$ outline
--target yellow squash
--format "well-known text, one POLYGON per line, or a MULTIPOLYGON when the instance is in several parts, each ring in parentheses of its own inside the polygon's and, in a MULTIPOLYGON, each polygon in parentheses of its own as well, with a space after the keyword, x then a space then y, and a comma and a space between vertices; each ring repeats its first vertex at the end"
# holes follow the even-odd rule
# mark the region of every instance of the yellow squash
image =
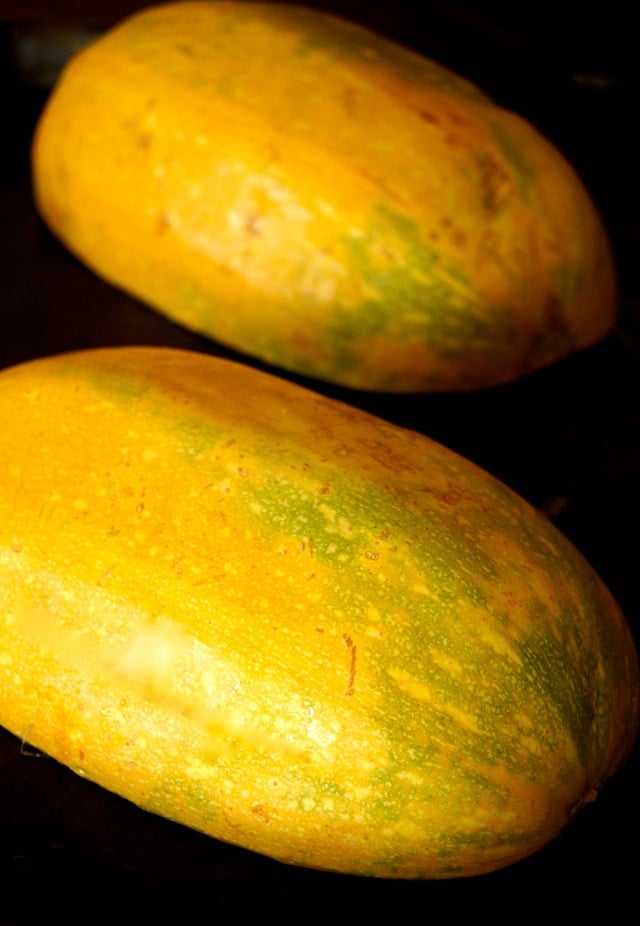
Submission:
POLYGON ((226 361, 166 349, 122 348, 35 361, 0 373, 0 724, 83 775, 157 813, 220 838, 292 863, 380 877, 447 878, 488 872, 530 854, 553 838, 614 771, 632 747, 638 721, 638 664, 629 628, 610 594, 577 551, 545 519, 489 475, 436 443, 281 380, 226 361))
POLYGON ((36 202, 45 221, 68 247, 99 274, 185 326, 288 370, 361 389, 398 391, 471 389, 509 381, 599 340, 614 326, 616 311, 616 279, 609 242, 594 203, 566 159, 525 120, 499 107, 469 82, 434 63, 360 27, 316 11, 270 3, 196 2, 153 7, 129 18, 79 53, 67 66, 44 111, 33 145, 33 174, 36 202))

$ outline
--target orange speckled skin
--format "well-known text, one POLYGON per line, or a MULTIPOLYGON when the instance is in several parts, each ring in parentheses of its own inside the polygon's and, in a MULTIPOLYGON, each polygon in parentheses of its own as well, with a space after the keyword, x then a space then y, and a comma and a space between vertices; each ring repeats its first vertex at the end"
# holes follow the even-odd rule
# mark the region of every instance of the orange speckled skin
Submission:
POLYGON ((615 601, 583 558, 545 519, 498 481, 435 442, 293 385, 230 362, 169 349, 120 347, 24 363, 0 376, 0 723, 75 770, 145 808, 225 840, 292 863, 380 877, 449 878, 483 873, 517 861, 550 841, 617 768, 633 744, 638 721, 638 662, 629 629, 615 601))
POLYGON ((69 248, 99 274, 189 328, 283 368, 355 388, 398 392, 474 389, 512 380, 599 340, 614 326, 617 307, 616 276, 606 231, 590 197, 565 158, 526 121, 496 105, 472 84, 438 65, 354 25, 314 11, 278 4, 207 2, 168 5, 137 13, 79 53, 67 66, 46 107, 33 143, 33 174, 36 203, 46 223, 69 248))

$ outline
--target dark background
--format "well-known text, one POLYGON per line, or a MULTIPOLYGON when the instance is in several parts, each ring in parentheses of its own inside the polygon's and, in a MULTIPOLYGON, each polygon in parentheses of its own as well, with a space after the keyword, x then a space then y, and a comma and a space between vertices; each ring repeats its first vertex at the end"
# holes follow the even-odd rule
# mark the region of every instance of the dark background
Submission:
MULTIPOLYGON (((618 330, 598 345, 514 384, 468 395, 375 397, 315 383, 307 384, 438 439, 491 471, 535 505, 544 508, 594 566, 622 604, 637 641, 640 637, 638 558, 640 551, 640 317, 638 154, 635 129, 639 114, 640 86, 631 5, 609 3, 592 8, 564 2, 487 2, 361 3, 307 3, 344 14, 447 64, 532 121, 563 151, 586 182, 608 225, 622 281, 618 330)), ((349 924, 407 917, 426 922, 435 916, 478 915, 514 919, 536 912, 556 916, 589 914, 603 900, 609 921, 620 923, 638 916, 639 749, 562 836, 530 859, 492 875, 450 882, 374 881, 291 868, 220 843, 143 812, 29 750, 0 728, 0 925, 11 926, 62 917, 66 923, 128 922, 294 922, 323 917, 349 924)), ((0 145, 0 367, 63 350, 126 343, 152 343, 198 349, 249 361, 183 330, 96 278, 58 244, 39 221, 31 200, 28 145, 48 88, 17 52, 34 27, 55 23, 101 29, 143 4, 121 0, 95 2, 0 2, 0 99, 3 128, 0 145)))

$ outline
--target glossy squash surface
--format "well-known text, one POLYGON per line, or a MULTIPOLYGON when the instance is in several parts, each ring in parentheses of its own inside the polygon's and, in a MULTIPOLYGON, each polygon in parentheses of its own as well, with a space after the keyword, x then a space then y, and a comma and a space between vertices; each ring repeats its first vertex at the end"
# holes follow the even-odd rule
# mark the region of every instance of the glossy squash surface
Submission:
POLYGON ((286 862, 382 877, 441 878, 479 874, 515 862, 551 840, 619 765, 632 746, 638 715, 638 664, 630 632, 613 598, 578 552, 541 516, 503 485, 441 445, 291 384, 227 361, 168 349, 124 348, 65 355, 6 369, 0 382, 0 723, 71 768, 149 810, 286 862))
POLYGON ((68 247, 98 273, 185 326, 282 368, 355 388, 400 391, 475 389, 511 380, 594 343, 614 326, 617 301, 615 271, 603 223, 583 185, 562 155, 527 122, 498 106, 469 82, 434 63, 360 27, 309 9, 268 3, 198 2, 159 6, 134 15, 83 50, 67 66, 43 113, 33 145, 35 200, 45 221, 68 247))

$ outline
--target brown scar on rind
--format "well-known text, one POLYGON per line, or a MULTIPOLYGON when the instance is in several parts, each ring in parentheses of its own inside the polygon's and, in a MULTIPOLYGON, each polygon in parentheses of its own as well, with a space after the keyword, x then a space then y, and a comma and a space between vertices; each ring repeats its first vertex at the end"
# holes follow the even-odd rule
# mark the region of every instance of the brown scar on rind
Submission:
POLYGON ((345 693, 348 696, 353 695, 355 690, 356 658, 356 647, 352 639, 348 633, 343 633, 342 639, 350 655, 350 660, 347 685, 345 693))

